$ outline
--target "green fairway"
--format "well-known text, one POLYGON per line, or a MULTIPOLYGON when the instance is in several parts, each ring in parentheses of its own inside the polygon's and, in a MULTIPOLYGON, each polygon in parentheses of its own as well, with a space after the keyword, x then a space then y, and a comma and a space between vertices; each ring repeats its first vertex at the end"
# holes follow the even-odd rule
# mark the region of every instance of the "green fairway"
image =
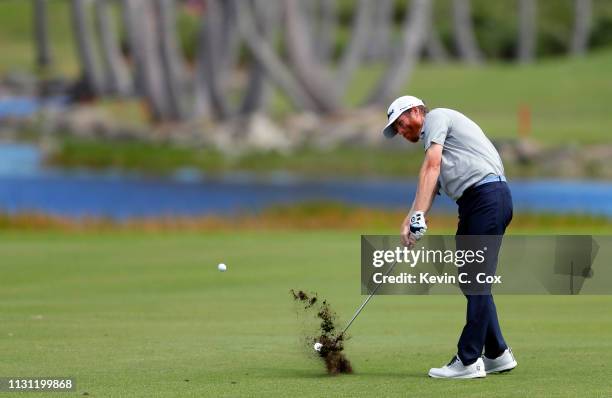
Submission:
MULTIPOLYGON (((235 233, 167 234, 128 233, 79 235, 75 234, 3 232, 0 237, 0 376, 75 376, 78 396, 86 392, 92 397, 311 396, 359 396, 478 397, 482 396, 569 397, 600 397, 612 395, 609 364, 612 353, 612 296, 501 296, 496 299, 505 336, 517 355, 519 366, 514 372, 474 381, 430 380, 426 375, 429 367, 442 365, 451 358, 464 318, 464 298, 457 296, 406 296, 376 297, 353 325, 346 352, 357 373, 329 378, 322 364, 300 342, 304 322, 298 319, 289 294, 291 287, 311 290, 328 299, 344 324, 363 299, 359 284, 359 236, 361 232, 258 232, 235 233), (219 261, 229 265, 226 274, 216 270, 219 261)), ((52 396, 76 396, 57 393, 52 396)))

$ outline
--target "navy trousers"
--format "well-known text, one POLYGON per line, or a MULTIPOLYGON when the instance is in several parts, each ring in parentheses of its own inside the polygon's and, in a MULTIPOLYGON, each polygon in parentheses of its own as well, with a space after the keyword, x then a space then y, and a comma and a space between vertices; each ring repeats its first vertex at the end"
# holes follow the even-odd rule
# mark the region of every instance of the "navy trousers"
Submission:
MULTIPOLYGON (((511 193, 506 182, 492 182, 476 187, 468 188, 457 202, 459 214, 459 221, 457 235, 503 235, 512 218, 513 210, 511 193)), ((466 322, 458 343, 458 355, 464 365, 473 364, 483 353, 489 358, 494 358, 500 355, 507 347, 500 328, 493 298, 491 294, 477 295, 466 294, 467 302, 466 322)), ((496 268, 499 245, 489 254, 496 268)))

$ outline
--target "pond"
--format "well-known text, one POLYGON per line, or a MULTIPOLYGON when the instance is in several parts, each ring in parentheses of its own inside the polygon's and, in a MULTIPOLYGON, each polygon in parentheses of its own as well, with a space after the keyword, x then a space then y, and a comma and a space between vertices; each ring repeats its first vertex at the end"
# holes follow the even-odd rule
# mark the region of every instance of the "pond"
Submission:
MULTIPOLYGON (((41 156, 36 147, 22 144, 0 144, 0 211, 11 213, 31 211, 73 217, 91 216, 124 219, 133 217, 182 216, 254 212, 273 205, 298 203, 308 201, 332 201, 375 208, 408 209, 416 188, 415 180, 352 178, 314 180, 278 173, 265 176, 236 173, 219 177, 203 175, 193 170, 185 169, 170 177, 152 177, 139 174, 114 171, 97 172, 84 170, 43 169, 41 156)), ((612 183, 603 181, 577 180, 513 180, 509 182, 514 200, 515 212, 582 213, 586 214, 612 216, 612 183)), ((442 196, 437 198, 433 208, 446 212, 456 212, 456 205, 448 198, 442 196)))

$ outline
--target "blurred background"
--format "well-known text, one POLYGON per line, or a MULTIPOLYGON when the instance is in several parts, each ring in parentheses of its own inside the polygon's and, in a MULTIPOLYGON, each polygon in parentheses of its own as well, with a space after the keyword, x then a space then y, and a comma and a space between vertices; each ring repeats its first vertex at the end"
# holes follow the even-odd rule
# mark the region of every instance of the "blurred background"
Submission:
MULTIPOLYGON (((388 103, 399 95, 410 94, 422 98, 430 108, 449 107, 461 111, 479 123, 501 153, 514 196, 516 213, 545 220, 561 215, 569 219, 578 215, 605 222, 612 216, 612 111, 612 2, 608 0, 409 0, 243 0, 3 0, 0 4, 0 215, 2 225, 89 222, 127 223, 144 218, 214 226, 231 217, 267 224, 328 226, 393 220, 410 206, 423 153, 421 145, 382 138, 388 103)), ((449 214, 448 225, 454 223, 455 205, 447 198, 438 199, 435 214, 449 214)))

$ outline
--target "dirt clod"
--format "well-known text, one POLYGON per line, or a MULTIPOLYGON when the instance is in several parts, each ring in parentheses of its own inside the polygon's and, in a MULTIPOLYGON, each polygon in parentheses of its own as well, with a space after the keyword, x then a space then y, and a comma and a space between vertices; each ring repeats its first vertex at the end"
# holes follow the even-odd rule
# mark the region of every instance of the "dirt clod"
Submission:
POLYGON ((350 362, 342 352, 344 349, 344 341, 345 337, 342 333, 338 331, 335 323, 336 319, 336 315, 326 300, 319 301, 316 293, 307 293, 301 290, 296 291, 292 289, 291 294, 295 301, 304 305, 304 311, 316 311, 316 316, 320 321, 319 330, 316 336, 311 336, 306 339, 309 349, 313 350, 313 345, 318 342, 323 346, 318 353, 319 357, 323 359, 328 373, 333 375, 341 373, 352 373, 353 371, 350 362), (320 303, 317 307, 314 305, 320 303))

